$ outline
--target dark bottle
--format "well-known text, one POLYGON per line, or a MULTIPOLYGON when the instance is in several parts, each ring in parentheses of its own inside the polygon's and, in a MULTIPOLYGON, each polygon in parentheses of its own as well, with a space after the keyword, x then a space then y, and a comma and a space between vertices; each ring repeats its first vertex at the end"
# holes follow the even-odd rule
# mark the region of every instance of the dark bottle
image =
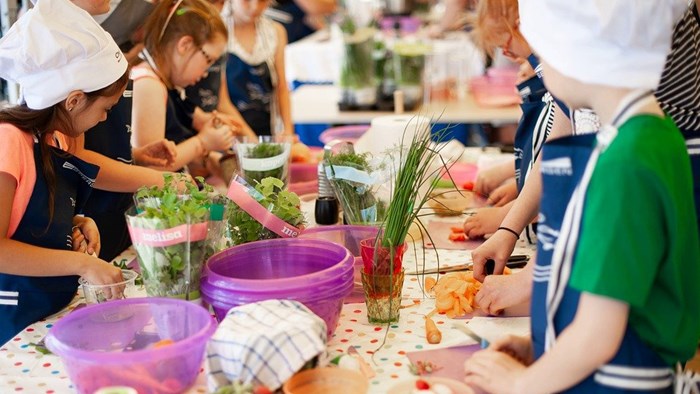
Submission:
POLYGON ((314 217, 315 215, 315 222, 320 225, 333 225, 338 223, 339 211, 339 205, 331 186, 325 174, 323 162, 320 162, 318 168, 318 196, 315 202, 314 217))

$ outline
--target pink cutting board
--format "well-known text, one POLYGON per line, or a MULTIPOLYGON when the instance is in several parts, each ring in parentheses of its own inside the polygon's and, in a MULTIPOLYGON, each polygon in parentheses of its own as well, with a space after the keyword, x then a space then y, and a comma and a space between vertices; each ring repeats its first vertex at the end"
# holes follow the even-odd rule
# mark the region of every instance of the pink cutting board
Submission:
POLYGON ((415 365, 417 361, 426 362, 431 362, 440 368, 427 376, 432 377, 444 377, 463 381, 465 376, 464 367, 465 361, 473 355, 477 351, 482 349, 477 343, 473 345, 469 345, 455 346, 444 348, 410 352, 406 354, 410 361, 415 365))
POLYGON ((484 242, 484 238, 476 239, 468 239, 465 241, 453 241, 449 240, 449 236, 451 233, 451 227, 462 227, 463 223, 463 219, 460 219, 452 221, 429 221, 427 225, 427 231, 432 239, 432 244, 430 238, 424 236, 423 238, 424 248, 429 249, 433 248, 433 245, 436 249, 459 250, 472 250, 478 247, 484 242))

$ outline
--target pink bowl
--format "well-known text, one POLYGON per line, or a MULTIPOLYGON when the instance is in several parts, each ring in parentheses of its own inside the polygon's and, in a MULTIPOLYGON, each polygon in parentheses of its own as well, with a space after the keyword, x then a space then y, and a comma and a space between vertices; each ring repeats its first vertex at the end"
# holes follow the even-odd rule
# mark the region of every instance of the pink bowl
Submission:
POLYGON ((62 359, 71 380, 79 393, 91 394, 102 387, 113 386, 126 386, 135 388, 139 393, 184 393, 195 381, 201 367, 206 343, 216 329, 216 325, 209 312, 200 306, 184 300, 160 298, 133 298, 92 305, 75 311, 59 320, 51 329, 46 340, 47 347, 62 359))
POLYGON ((319 135, 319 139, 321 143, 326 144, 333 140, 339 140, 351 142, 355 142, 369 129, 370 125, 351 125, 345 126, 334 127, 327 129, 319 135))

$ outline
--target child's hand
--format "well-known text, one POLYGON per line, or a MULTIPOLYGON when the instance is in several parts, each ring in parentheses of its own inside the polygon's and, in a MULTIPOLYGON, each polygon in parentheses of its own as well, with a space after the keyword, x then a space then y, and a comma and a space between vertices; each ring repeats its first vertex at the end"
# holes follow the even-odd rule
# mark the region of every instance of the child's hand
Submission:
POLYGON ((531 295, 532 284, 529 273, 518 272, 511 275, 489 275, 484 278, 483 283, 475 297, 475 301, 481 310, 491 315, 498 315, 506 308, 525 303, 530 299, 531 295))
POLYGON ((198 134, 198 137, 201 138, 206 150, 211 151, 225 151, 232 147, 234 139, 234 134, 230 126, 218 122, 216 117, 212 117, 209 121, 206 122, 204 126, 198 134), (214 126, 216 122, 219 127, 214 126))
MULTIPOLYGON (((484 265, 489 258, 495 261, 494 274, 501 274, 509 257, 514 250, 517 240, 512 234, 502 231, 497 231, 481 245, 472 251, 471 255, 473 263, 473 274, 475 279, 482 282, 486 276, 484 273, 484 265)), ((466 222, 465 227, 466 230, 466 222)))
POLYGON ((143 166, 148 166, 165 167, 173 164, 177 154, 176 145, 171 141, 164 139, 152 142, 142 147, 136 148, 133 149, 132 153, 135 164, 143 166))
MULTIPOLYGON (((117 283, 123 281, 122 271, 113 265, 97 258, 86 256, 85 257, 91 259, 84 263, 83 268, 78 274, 84 278, 89 283, 93 285, 103 285, 117 283)), ((119 289, 114 289, 114 295, 111 289, 105 287, 102 291, 103 296, 107 299, 113 299, 120 298, 120 295, 123 294, 123 288, 119 289)))
POLYGON ((84 241, 87 243, 85 250, 77 250, 94 256, 98 256, 100 251, 100 235, 96 223, 90 218, 77 215, 73 219, 73 250, 76 250, 76 242, 79 247, 84 241), (76 238, 76 232, 81 233, 76 238))
POLYGON ((512 178, 499 186, 488 195, 487 203, 492 206, 499 207, 503 206, 517 198, 518 194, 517 185, 514 178, 512 178))
POLYGON ((477 178, 474 187, 474 192, 475 192, 481 195, 488 196, 499 186, 514 175, 514 168, 512 163, 501 164, 495 165, 484 170, 480 170, 477 175, 477 178))
POLYGON ((490 208, 481 208, 473 215, 468 217, 465 221, 463 225, 467 237, 472 238, 478 238, 495 232, 506 215, 508 211, 506 208, 500 207, 494 207, 490 208))
POLYGON ((214 119, 213 122, 214 127, 228 126, 232 132, 236 136, 245 136, 247 135, 244 131, 242 124, 232 116, 224 113, 213 111, 212 115, 214 119))
POLYGON ((517 336, 513 335, 508 335, 490 343, 489 349, 505 353, 509 355, 521 363, 526 366, 530 365, 534 361, 533 356, 532 342, 530 337, 517 336))
POLYGON ((496 394, 505 393, 525 393, 519 386, 519 379, 526 370, 526 366, 521 363, 517 360, 504 352, 493 350, 493 345, 487 349, 477 352, 465 362, 465 371, 466 375, 465 382, 469 385, 478 387, 487 392, 496 394))

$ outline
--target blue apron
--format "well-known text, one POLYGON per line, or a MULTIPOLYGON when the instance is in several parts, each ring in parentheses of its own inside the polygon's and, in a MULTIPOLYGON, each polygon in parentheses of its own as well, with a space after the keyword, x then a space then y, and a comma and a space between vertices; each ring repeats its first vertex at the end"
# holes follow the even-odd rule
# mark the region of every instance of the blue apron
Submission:
POLYGON ((541 79, 536 75, 516 86, 522 99, 520 105, 522 113, 516 132, 514 143, 515 167, 515 174, 518 191, 521 191, 528 173, 538 156, 545 141, 551 130, 554 112, 554 106, 541 79))
POLYGON ((306 13, 298 6, 294 0, 277 0, 266 10, 265 15, 283 25, 287 33, 288 43, 292 43, 312 34, 315 30, 305 23, 306 13))
MULTIPOLYGON (((133 203, 131 193, 125 193, 113 192, 95 189, 91 194, 84 207, 82 213, 96 222, 101 236, 101 247, 99 257, 104 260, 111 261, 132 244, 125 219, 124 214, 133 203)), ((106 120, 97 124, 85 134, 85 148, 126 164, 133 164, 131 141, 131 125, 133 81, 129 80, 127 87, 119 101, 109 113, 106 120)))
MULTIPOLYGON (((549 343, 572 322, 577 311, 580 292, 568 286, 567 267, 569 273, 573 269, 576 238, 572 233, 579 229, 575 214, 577 202, 576 198, 584 194, 599 151, 595 150, 597 134, 585 134, 548 141, 543 148, 541 168, 543 190, 537 236, 538 240, 537 261, 533 271, 533 286, 531 308, 531 330, 535 360, 542 356, 549 343)), ((612 360, 566 392, 574 393, 672 392, 672 372, 661 358, 639 339, 633 330, 628 326, 619 350, 612 360)))
MULTIPOLYGON (((99 169, 97 166, 87 163, 56 148, 51 148, 52 158, 56 181, 53 219, 49 222, 48 189, 42 170, 43 166, 39 144, 35 142, 33 150, 36 169, 36 182, 24 215, 11 239, 36 246, 52 249, 72 250, 72 219, 88 198, 99 169)), ((5 343, 17 333, 29 325, 59 311, 69 304, 76 294, 78 283, 78 276, 44 277, 31 277, 0 274, 0 293, 4 298, 0 298, 0 343, 5 343)))
POLYGON ((205 77, 201 79, 194 85, 190 86, 185 89, 186 95, 186 101, 191 102, 193 106, 201 108, 204 112, 212 112, 218 108, 222 72, 226 66, 226 57, 222 56, 209 68, 205 77))
POLYGON ((250 65, 234 54, 229 53, 226 68, 227 86, 231 100, 239 111, 246 122, 254 131, 258 135, 271 135, 271 102, 274 90, 271 71, 266 62, 254 65, 250 65))
POLYGON ((685 139, 690 158, 693 177, 695 206, 696 210, 698 228, 700 231, 700 131, 689 131, 681 130, 685 139))

